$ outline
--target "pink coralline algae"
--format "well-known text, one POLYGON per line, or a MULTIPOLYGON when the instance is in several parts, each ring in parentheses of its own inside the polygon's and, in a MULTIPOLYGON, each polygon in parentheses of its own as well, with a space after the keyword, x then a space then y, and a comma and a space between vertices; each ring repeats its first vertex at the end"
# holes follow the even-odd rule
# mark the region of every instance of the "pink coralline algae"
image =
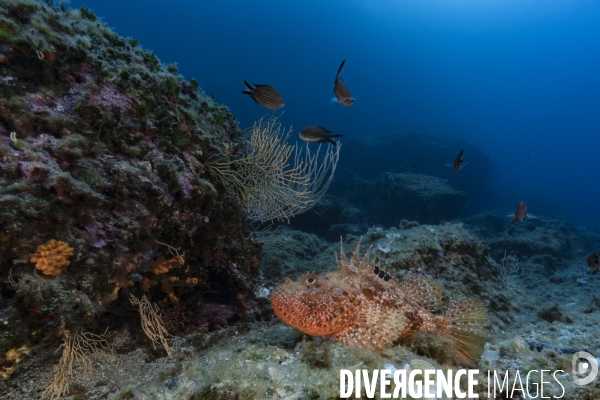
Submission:
POLYGON ((86 231, 90 234, 93 238, 92 246, 98 248, 104 247, 107 243, 105 228, 105 224, 97 221, 89 221, 85 226, 86 231))
POLYGON ((45 113, 51 116, 57 116, 61 114, 64 110, 65 106, 61 101, 50 95, 43 96, 37 93, 35 94, 27 94, 26 96, 29 107, 31 111, 35 114, 40 114, 45 113))
POLYGON ((67 81, 72 85, 76 84, 80 81, 85 81, 93 78, 94 70, 93 66, 87 63, 78 63, 71 66, 70 70, 71 74, 67 75, 67 81))
POLYGON ((192 184, 188 178, 184 176, 180 175, 176 177, 176 178, 180 186, 180 187, 179 191, 184 199, 185 199, 189 198, 191 193, 194 189, 192 184))
POLYGON ((38 162, 21 162, 19 164, 20 170, 24 177, 31 181, 36 182, 41 182, 45 180, 50 170, 46 164, 38 162))
POLYGON ((132 100, 126 95, 118 91, 117 89, 110 85, 106 85, 99 88, 101 89, 91 95, 90 105, 94 105, 107 110, 112 110, 113 107, 117 107, 123 113, 134 109, 132 100))
POLYGON ((135 218, 138 222, 141 228, 146 229, 150 229, 156 226, 157 218, 141 203, 135 200, 131 199, 117 203, 112 211, 114 215, 120 218, 135 218))

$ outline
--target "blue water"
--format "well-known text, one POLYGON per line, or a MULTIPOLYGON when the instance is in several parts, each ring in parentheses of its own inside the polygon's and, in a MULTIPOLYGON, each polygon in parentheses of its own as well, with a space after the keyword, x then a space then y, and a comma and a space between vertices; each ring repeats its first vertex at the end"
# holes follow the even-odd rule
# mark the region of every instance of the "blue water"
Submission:
POLYGON ((268 112, 241 93, 244 78, 253 83, 267 83, 277 88, 286 102, 283 122, 294 126, 297 130, 315 123, 351 137, 367 137, 380 134, 415 132, 456 137, 469 141, 484 151, 496 166, 489 183, 495 199, 489 206, 511 213, 520 200, 526 201, 532 214, 564 218, 577 225, 600 229, 600 41, 600 1, 554 0, 535 1, 513 0, 328 0, 278 1, 274 0, 158 1, 76 0, 69 5, 90 7, 121 35, 134 37, 166 63, 176 62, 185 78, 195 78, 207 94, 214 93, 216 101, 228 106, 244 128, 268 112), (347 59, 342 75, 357 101, 350 108, 330 103, 335 74, 342 59, 347 59))

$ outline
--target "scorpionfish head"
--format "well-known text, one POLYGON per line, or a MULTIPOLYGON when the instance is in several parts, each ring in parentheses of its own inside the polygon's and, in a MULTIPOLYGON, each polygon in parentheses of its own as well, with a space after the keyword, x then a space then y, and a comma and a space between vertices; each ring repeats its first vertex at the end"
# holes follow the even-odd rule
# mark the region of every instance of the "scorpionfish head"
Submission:
POLYGON ((351 286, 345 282, 338 272, 332 272, 319 276, 312 273, 301 275, 295 282, 287 278, 285 282, 277 287, 272 294, 272 304, 276 315, 285 323, 298 329, 307 334, 317 336, 326 336, 339 333, 349 326, 354 316, 356 300, 356 296, 352 293, 351 286))

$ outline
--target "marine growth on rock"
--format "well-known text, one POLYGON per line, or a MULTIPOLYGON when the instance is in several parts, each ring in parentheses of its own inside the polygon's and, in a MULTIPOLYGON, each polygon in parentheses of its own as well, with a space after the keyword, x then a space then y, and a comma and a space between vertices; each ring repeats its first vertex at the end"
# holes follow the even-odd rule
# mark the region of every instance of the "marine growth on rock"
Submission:
POLYGON ((64 268, 66 268, 70 263, 69 258, 73 255, 74 249, 64 242, 52 239, 44 244, 39 245, 35 254, 31 257, 30 261, 36 264, 36 269, 41 271, 45 275, 57 276, 61 274, 64 268))

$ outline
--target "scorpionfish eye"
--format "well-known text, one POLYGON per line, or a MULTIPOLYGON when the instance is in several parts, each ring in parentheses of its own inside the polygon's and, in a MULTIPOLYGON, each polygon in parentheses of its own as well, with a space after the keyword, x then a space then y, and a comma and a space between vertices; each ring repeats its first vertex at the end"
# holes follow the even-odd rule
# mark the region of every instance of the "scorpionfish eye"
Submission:
POLYGON ((306 279, 305 281, 307 285, 308 286, 312 286, 316 284, 318 278, 316 274, 309 274, 306 279))

